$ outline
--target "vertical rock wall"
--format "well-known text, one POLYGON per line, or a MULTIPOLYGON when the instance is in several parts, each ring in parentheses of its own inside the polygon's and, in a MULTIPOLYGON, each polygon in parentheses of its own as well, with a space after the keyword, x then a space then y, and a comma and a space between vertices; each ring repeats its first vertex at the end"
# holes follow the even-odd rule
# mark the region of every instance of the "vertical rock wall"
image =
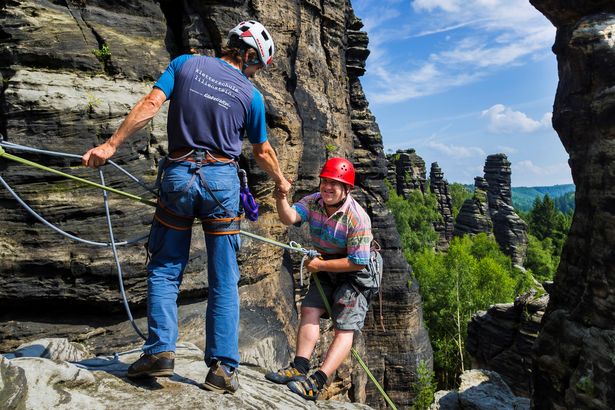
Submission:
POLYGON ((511 258, 514 265, 523 266, 527 248, 527 224, 517 215, 512 206, 511 185, 511 165, 505 154, 494 154, 487 157, 484 168, 484 178, 480 177, 475 178, 475 192, 474 197, 465 201, 455 221, 455 235, 461 235, 468 233, 492 232, 502 251, 511 258))
POLYGON ((514 265, 523 266, 525 259, 528 241, 527 236, 527 224, 517 215, 512 206, 511 172, 511 164, 508 160, 506 154, 494 154, 487 157, 484 168, 484 176, 487 183, 487 194, 491 217, 493 222, 493 232, 497 242, 504 253, 510 256, 514 265))
MULTIPOLYGON (((0 5, 0 71, 3 79, 0 97, 0 132, 12 142, 79 154, 109 137, 130 108, 147 91, 172 57, 191 51, 212 55, 218 50, 228 30, 245 17, 254 17, 266 25, 275 37, 277 51, 273 67, 258 74, 254 81, 265 96, 270 140, 277 151, 284 172, 296 182, 294 199, 317 188, 319 168, 329 155, 347 156, 355 162, 359 176, 354 194, 371 215, 376 238, 382 247, 385 260, 383 313, 386 331, 375 330, 374 305, 361 339, 356 342, 373 372, 398 406, 408 406, 412 400, 408 388, 415 380, 418 361, 431 362, 431 349, 423 322, 418 288, 403 257, 393 218, 384 205, 387 193, 383 182, 386 170, 381 137, 358 78, 364 73, 368 39, 347 0, 333 0, 297 2, 262 0, 243 2, 185 0, 181 1, 31 0, 5 2, 0 5)), ((108 249, 85 247, 59 237, 26 214, 3 189, 0 190, 0 241, 0 350, 10 348, 38 330, 36 337, 60 335, 70 338, 88 334, 88 342, 101 348, 127 341, 113 337, 114 324, 124 321, 113 262, 108 249), (42 311, 51 315, 53 326, 33 326, 42 311)), ((242 349, 282 357, 292 349, 296 320, 292 273, 298 266, 281 250, 244 237, 241 255, 242 349), (268 336, 282 332, 287 341, 268 336)), ((83 187, 16 164, 0 161, 1 174, 37 211, 72 234, 106 242, 101 194, 96 190, 83 187)), ((157 160, 166 153, 165 110, 121 148, 114 160, 151 184, 157 160)), ((245 230, 286 242, 289 233, 277 220, 271 195, 273 186, 264 173, 255 166, 247 143, 240 164, 249 171, 251 188, 262 208, 259 222, 243 224, 245 230)), ((152 209, 111 195, 111 206, 116 238, 123 239, 147 233, 152 209)), ((206 265, 200 228, 194 228, 192 257, 183 277, 181 304, 207 297, 206 265)), ((146 293, 143 248, 135 246, 120 249, 128 297, 141 316, 146 293)), ((385 405, 373 387, 354 368, 340 394, 378 406, 385 405)), ((26 157, 96 181, 97 173, 80 167, 79 160, 68 160, 25 153, 26 157)), ((147 193, 118 173, 105 169, 107 184, 143 196, 147 193)), ((195 319, 193 328, 181 330, 182 337, 202 343, 202 323, 195 319)), ((242 355, 245 362, 274 367, 278 359, 262 362, 242 355)))
POLYGON ((426 168, 424 160, 412 149, 408 150, 400 150, 393 155, 389 155, 388 160, 395 164, 396 185, 397 194, 407 198, 411 190, 419 190, 424 194, 426 191, 426 168))
POLYGON ((452 199, 448 189, 448 184, 446 180, 444 180, 444 173, 435 161, 431 166, 429 179, 431 192, 436 196, 438 211, 442 217, 442 221, 434 222, 434 228, 439 235, 439 239, 436 247, 440 250, 444 250, 448 248, 448 245, 453 236, 454 226, 454 219, 452 213, 452 199))
POLYGON ((484 233, 491 234, 493 230, 493 223, 491 217, 487 196, 488 185, 484 178, 480 177, 475 177, 475 186, 472 198, 466 199, 462 205, 455 221, 454 230, 454 236, 462 236, 466 234, 473 234, 484 233))
POLYGON ((610 0, 580 1, 546 0, 531 0, 532 4, 546 16, 558 29, 553 49, 558 61, 559 82, 554 105, 553 124, 570 158, 569 162, 576 187, 576 208, 567 242, 564 247, 541 332, 536 344, 533 365, 534 387, 533 408, 542 409, 580 408, 611 409, 615 402, 615 385, 612 378, 615 373, 615 255, 615 189, 613 183, 615 172, 615 72, 615 3, 610 0))

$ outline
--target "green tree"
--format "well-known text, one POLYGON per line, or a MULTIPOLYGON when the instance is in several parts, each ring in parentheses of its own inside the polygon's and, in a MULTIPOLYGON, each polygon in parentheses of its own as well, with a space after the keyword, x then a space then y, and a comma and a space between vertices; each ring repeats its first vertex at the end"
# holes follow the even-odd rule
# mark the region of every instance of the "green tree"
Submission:
POLYGON ((542 241, 550 238, 554 246, 553 251, 553 255, 559 257, 568 234, 572 219, 570 214, 566 215, 562 212, 558 211, 553 200, 547 194, 541 199, 536 197, 533 207, 528 214, 529 233, 535 236, 538 240, 542 241))
POLYGON ((412 410, 428 410, 434 399, 434 395, 437 387, 434 378, 435 377, 434 373, 422 359, 417 367, 417 373, 416 382, 410 387, 413 394, 413 404, 411 407, 412 410))
POLYGON ((430 250, 425 250, 414 256, 413 267, 423 297, 424 317, 428 327, 434 350, 434 368, 441 388, 450 388, 455 386, 458 376, 469 363, 465 349, 465 341, 467 334, 467 325, 473 314, 495 303, 510 302, 514 299, 520 286, 529 288, 528 278, 512 268, 511 260, 501 253, 494 239, 484 234, 473 237, 469 236, 453 239, 447 253, 437 254, 430 250))
POLYGON ((412 255, 425 249, 431 249, 435 247, 438 235, 433 226, 433 222, 442 218, 437 209, 436 199, 434 195, 429 193, 424 195, 419 190, 410 192, 408 200, 399 195, 389 186, 389 199, 386 204, 392 212, 395 218, 397 228, 401 238, 404 254, 408 260, 412 260, 412 255))
POLYGON ((452 203, 453 209, 453 217, 456 218, 461 207, 466 199, 472 198, 472 192, 464 185, 460 183, 450 183, 449 186, 449 192, 451 196, 452 203))
POLYGON ((530 234, 528 236, 528 246, 526 256, 525 267, 530 270, 536 279, 541 282, 551 280, 553 279, 555 272, 559 263, 559 253, 550 237, 541 241, 534 236, 530 234))

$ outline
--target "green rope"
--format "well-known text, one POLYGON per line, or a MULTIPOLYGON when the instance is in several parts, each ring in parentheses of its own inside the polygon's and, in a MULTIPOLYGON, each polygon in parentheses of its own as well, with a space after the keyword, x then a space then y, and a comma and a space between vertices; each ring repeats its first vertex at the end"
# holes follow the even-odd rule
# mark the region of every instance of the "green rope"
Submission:
POLYGON ((106 186, 78 177, 60 171, 25 159, 8 153, 0 146, 0 157, 4 157, 13 161, 59 175, 82 183, 88 185, 114 193, 151 206, 156 206, 156 202, 148 200, 132 194, 110 187, 106 186))
MULTIPOLYGON (((387 403, 392 409, 397 410, 395 405, 380 384, 375 377, 371 372, 366 364, 362 359, 357 351, 354 347, 351 347, 351 352, 354 357, 370 379, 374 384, 384 399, 387 403)), ((322 299, 325 305, 326 310, 330 317, 332 317, 332 310, 329 302, 326 296, 316 272, 313 272, 312 276, 322 299)))
MULTIPOLYGON (((140 197, 114 188, 103 185, 78 177, 45 166, 8 153, 0 145, 0 157, 4 157, 13 161, 49 172, 107 191, 112 192, 130 199, 155 207, 157 206, 156 202, 144 199, 140 197)), ((354 347, 352 347, 351 352, 390 407, 395 410, 397 409, 382 387, 373 375, 354 347)), ((295 246, 288 245, 244 231, 240 231, 241 234, 284 248, 294 251, 298 251, 306 254, 306 250, 296 243, 295 246)), ((332 318, 332 310, 316 273, 312 273, 313 277, 319 292, 325 304, 326 310, 332 318)))

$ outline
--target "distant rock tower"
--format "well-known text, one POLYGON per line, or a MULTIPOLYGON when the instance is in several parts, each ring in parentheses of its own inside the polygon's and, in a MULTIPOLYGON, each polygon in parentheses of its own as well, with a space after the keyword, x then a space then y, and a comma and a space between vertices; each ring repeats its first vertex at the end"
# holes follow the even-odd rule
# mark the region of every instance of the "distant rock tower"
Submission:
POLYGON ((402 150, 388 157, 390 161, 394 162, 395 168, 396 181, 395 186, 397 194, 405 198, 409 198, 409 193, 414 190, 419 190, 424 194, 426 191, 426 169, 425 162, 421 157, 417 155, 414 149, 402 150))
POLYGON ((462 236, 466 234, 476 234, 483 233, 492 234, 493 230, 493 223, 491 219, 487 195, 488 185, 485 179, 481 177, 475 177, 475 187, 473 197, 465 200, 460 209, 454 225, 454 236, 462 236))
POLYGON ((506 154, 500 153, 487 156, 484 168, 484 177, 488 185, 487 191, 489 204, 490 209, 497 211, 502 204, 512 206, 511 181, 511 164, 508 160, 506 154))
POLYGON ((454 226, 454 220, 452 210, 452 200, 448 188, 448 183, 444 178, 444 174, 436 161, 431 164, 429 182, 430 180, 430 191, 436 196, 438 211, 442 217, 442 221, 434 222, 434 227, 439 236, 439 240, 435 247, 439 250, 446 250, 453 236, 454 226))
POLYGON ((454 235, 459 236, 467 233, 474 234, 487 231, 485 216, 488 216, 490 227, 488 231, 493 233, 500 248, 506 255, 510 256, 513 264, 522 267, 525 261, 528 240, 527 235, 527 224, 515 212, 512 206, 511 165, 505 154, 501 153, 487 156, 484 168, 484 178, 475 177, 475 196, 464 203, 457 217, 454 235))

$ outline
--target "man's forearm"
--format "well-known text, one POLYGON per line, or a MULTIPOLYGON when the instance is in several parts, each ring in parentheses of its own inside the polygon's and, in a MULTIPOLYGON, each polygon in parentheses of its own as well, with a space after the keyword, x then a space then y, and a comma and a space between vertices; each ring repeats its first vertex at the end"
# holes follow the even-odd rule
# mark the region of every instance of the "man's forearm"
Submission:
POLYGON ((347 272, 354 272, 359 271, 365 267, 364 265, 358 265, 354 263, 346 257, 344 258, 326 260, 318 259, 312 260, 308 263, 317 271, 336 272, 338 273, 347 272))
POLYGON ((125 139, 134 134, 147 125, 160 109, 166 98, 161 90, 155 89, 151 93, 139 100, 124 120, 116 131, 107 141, 108 144, 117 149, 123 143, 125 139))
POLYGON ((299 222, 300 219, 296 210, 289 205, 285 195, 280 195, 276 200, 276 208, 281 222, 286 225, 290 225, 299 222))
POLYGON ((273 179, 277 186, 282 185, 286 181, 281 171, 277 157, 273 148, 267 140, 263 143, 254 145, 254 154, 257 165, 267 173, 269 177, 273 179))
POLYGON ((118 147, 129 137, 145 126, 155 115, 166 100, 165 94, 159 88, 155 88, 149 94, 138 101, 113 135, 104 143, 96 147, 91 149, 82 156, 82 165, 95 168, 104 164, 110 158, 114 155, 118 147))

